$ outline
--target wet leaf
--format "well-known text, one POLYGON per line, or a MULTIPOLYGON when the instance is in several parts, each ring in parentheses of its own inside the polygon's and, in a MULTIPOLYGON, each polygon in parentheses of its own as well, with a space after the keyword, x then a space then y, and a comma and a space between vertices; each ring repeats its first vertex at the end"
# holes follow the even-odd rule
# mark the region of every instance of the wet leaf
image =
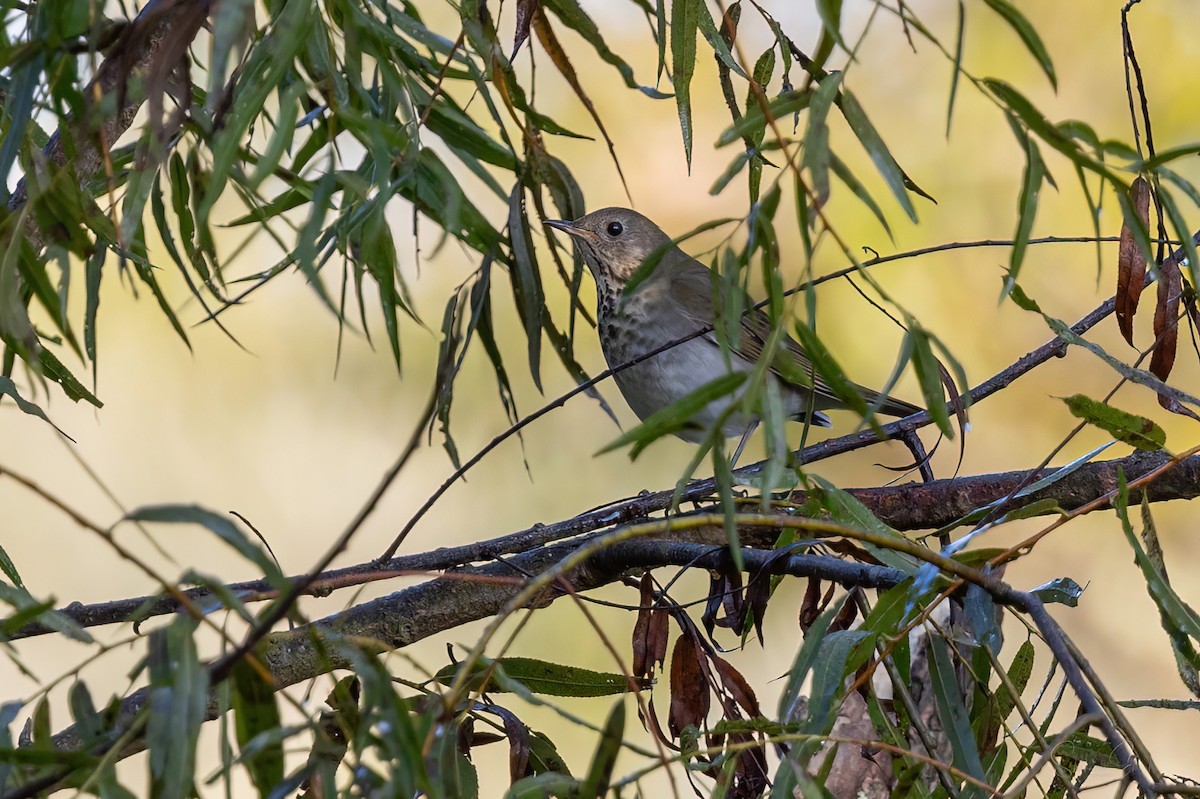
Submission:
POLYGON ((1085 589, 1070 577, 1060 577, 1036 587, 1030 591, 1045 603, 1056 603, 1065 605, 1069 607, 1077 607, 1079 598, 1085 589))

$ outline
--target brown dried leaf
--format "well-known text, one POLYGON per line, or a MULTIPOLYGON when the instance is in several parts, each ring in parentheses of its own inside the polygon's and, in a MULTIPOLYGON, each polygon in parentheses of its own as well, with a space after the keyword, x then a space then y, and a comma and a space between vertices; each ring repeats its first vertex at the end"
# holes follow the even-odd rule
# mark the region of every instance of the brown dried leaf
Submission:
POLYGON ((845 539, 828 539, 822 541, 822 545, 834 552, 852 560, 873 565, 883 565, 881 561, 864 549, 845 539))
POLYGON ((820 577, 813 576, 808 579, 804 598, 800 609, 798 622, 802 633, 806 634, 819 615, 820 577))
MULTIPOLYGON (((1160 276, 1154 321, 1155 343, 1151 358, 1150 371, 1165 381, 1173 368, 1178 344, 1178 325, 1181 303, 1192 320, 1196 320, 1197 314, 1194 295, 1189 296, 1185 302, 1181 271, 1174 258, 1168 258, 1160 266, 1160 276)), ((1168 411, 1200 421, 1200 416, 1174 398, 1159 393, 1159 405, 1168 411)))
MULTIPOLYGON (((853 600, 853 593, 850 601, 845 602, 841 609, 829 626, 829 632, 834 632, 849 629, 857 616, 858 607, 857 603, 853 600)), ((831 599, 832 595, 827 595, 827 599, 831 599)), ((856 588, 852 592, 861 590, 856 588)))
POLYGON ((728 8, 723 12, 720 30, 720 34, 723 40, 732 48, 737 34, 738 25, 740 20, 741 10, 740 3, 735 3, 728 8))
POLYGON ((512 54, 509 61, 514 60, 521 46, 527 39, 529 35, 531 22, 539 10, 541 5, 540 0, 517 0, 516 25, 512 54))
POLYGON ((664 665, 669 641, 669 627, 670 615, 666 610, 657 608, 651 613, 648 635, 648 649, 647 653, 649 665, 657 664, 660 669, 664 665))
POLYGON ((538 39, 546 53, 550 56, 552 62, 580 100, 595 123, 604 140, 623 186, 628 194, 628 187, 619 161, 616 156, 615 147, 592 101, 585 91, 573 66, 552 28, 549 20, 539 4, 532 16, 532 25, 538 39))
POLYGON ((724 578, 718 571, 709 571, 709 584, 704 611, 702 612, 701 621, 710 639, 714 636, 714 630, 718 623, 718 613, 721 608, 724 588, 724 578))
POLYGON ((653 582, 649 571, 641 577, 639 597, 639 609, 632 636, 632 661, 631 670, 634 677, 642 677, 646 675, 649 663, 647 659, 649 642, 650 621, 652 612, 653 599, 653 582))
MULTIPOLYGON (((1144 252, 1135 239, 1132 231, 1127 221, 1122 224, 1119 241, 1118 264, 1118 279, 1115 300, 1115 311, 1120 331, 1128 343, 1133 344, 1133 321, 1144 285, 1146 272, 1146 260, 1144 252)), ((1130 199, 1144 227, 1148 229, 1150 192, 1149 185, 1142 177, 1137 177, 1130 189, 1130 199)))
POLYGON ((1160 266, 1160 277, 1158 281, 1157 301, 1153 323, 1155 338, 1149 369, 1155 375, 1166 382, 1172 370, 1177 349, 1178 327, 1182 289, 1182 280, 1180 268, 1173 258, 1166 258, 1160 266))
POLYGON ((703 655, 694 637, 684 632, 677 640, 673 650, 670 677, 670 690, 671 698, 668 722, 668 727, 673 737, 678 737, 687 726, 699 728, 704 724, 711 702, 709 686, 704 676, 701 660, 703 655))
POLYGON ((510 784, 529 774, 529 762, 531 751, 529 729, 511 713, 501 714, 509 744, 509 754, 510 784))
POLYGON ((761 715, 761 710, 754 691, 742 674, 738 671, 727 661, 718 657, 712 659, 724 688, 745 712, 751 718, 761 715))

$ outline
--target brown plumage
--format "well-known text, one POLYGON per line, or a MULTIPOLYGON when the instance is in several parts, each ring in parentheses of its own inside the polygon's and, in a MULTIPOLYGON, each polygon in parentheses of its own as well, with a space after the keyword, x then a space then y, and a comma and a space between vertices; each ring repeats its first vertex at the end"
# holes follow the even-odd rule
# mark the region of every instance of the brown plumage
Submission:
MULTIPOLYGON (((714 276, 708 268, 670 243, 670 238, 649 219, 627 208, 603 208, 572 222, 551 219, 546 224, 573 236, 597 283, 599 336, 608 365, 614 368, 714 323, 714 276), (630 294, 622 296, 630 277, 652 252, 668 248, 654 270, 630 294)), ((770 318, 744 297, 738 340, 731 353, 723 352, 712 330, 616 373, 615 379, 630 407, 643 419, 730 371, 751 372, 771 332, 770 318)), ((811 365, 800 344, 785 333, 770 372, 781 390, 787 415, 800 420, 811 413, 814 424, 829 426, 831 421, 820 410, 845 407, 811 365), (790 380, 785 373, 811 375, 812 388, 790 380), (790 359, 791 364, 780 364, 780 358, 790 359)), ((716 399, 692 417, 691 424, 677 434, 687 441, 702 441, 706 432, 738 398, 737 394, 716 399)), ((851 385, 877 413, 901 417, 921 411, 918 407, 855 384, 851 385)), ((738 411, 726 418, 721 431, 727 436, 742 435, 757 423, 758 416, 738 411)))

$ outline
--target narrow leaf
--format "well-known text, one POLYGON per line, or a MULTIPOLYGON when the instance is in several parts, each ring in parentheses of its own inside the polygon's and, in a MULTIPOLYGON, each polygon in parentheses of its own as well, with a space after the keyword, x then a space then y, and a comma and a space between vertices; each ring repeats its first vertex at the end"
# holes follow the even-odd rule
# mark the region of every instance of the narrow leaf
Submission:
POLYGON ((1165 431, 1150 419, 1123 411, 1081 394, 1077 394, 1063 399, 1072 415, 1102 429, 1119 440, 1141 450, 1158 451, 1165 445, 1165 431))
POLYGON ((1148 182, 1140 176, 1133 183, 1129 192, 1129 204, 1135 215, 1133 222, 1140 227, 1131 226, 1130 219, 1124 217, 1120 231, 1118 255, 1118 278, 1115 299, 1115 313, 1120 331, 1128 343, 1133 344, 1133 321, 1145 280, 1147 260, 1147 233, 1149 222, 1149 205, 1150 195, 1148 182))

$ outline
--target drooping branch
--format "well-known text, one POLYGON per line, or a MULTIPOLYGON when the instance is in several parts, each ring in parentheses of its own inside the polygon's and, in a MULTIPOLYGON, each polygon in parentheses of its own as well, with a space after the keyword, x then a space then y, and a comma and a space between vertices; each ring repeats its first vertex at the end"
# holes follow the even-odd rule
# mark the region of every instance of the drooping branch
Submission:
MULTIPOLYGON (((84 119, 69 119, 53 133, 41 153, 42 162, 71 167, 80 184, 85 184, 102 171, 109 158, 109 151, 132 124, 143 104, 149 99, 156 110, 180 59, 186 59, 188 49, 209 15, 211 0, 149 0, 136 17, 122 30, 96 74, 83 92, 86 111, 84 119)), ((28 176, 22 176, 8 201, 9 211, 16 211, 28 201, 29 191, 28 176)), ((42 231, 30 219, 25 230, 26 238, 36 251, 45 243, 42 231)))

